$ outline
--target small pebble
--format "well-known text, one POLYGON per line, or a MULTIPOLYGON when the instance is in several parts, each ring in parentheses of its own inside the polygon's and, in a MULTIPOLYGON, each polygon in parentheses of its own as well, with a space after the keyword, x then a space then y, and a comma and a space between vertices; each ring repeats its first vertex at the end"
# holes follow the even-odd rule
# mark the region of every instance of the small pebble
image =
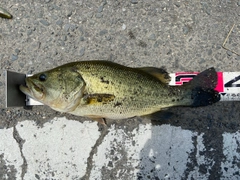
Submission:
POLYGON ((87 15, 88 18, 92 18, 94 14, 93 12, 89 12, 87 15))
POLYGON ((19 65, 22 69, 23 68, 25 64, 23 63, 19 63, 19 65))
POLYGON ((240 6, 240 1, 239 2, 238 0, 237 5, 240 6))
POLYGON ((45 0, 46 3, 48 3, 52 0, 45 0))
POLYGON ((43 12, 39 11, 41 12, 37 12, 35 13, 37 17, 38 18, 42 18, 43 16, 43 12))
POLYGON ((3 84, 4 83, 0 82, 0 86, 3 86, 3 84))
POLYGON ((80 41, 84 41, 84 37, 80 37, 80 41))
POLYGON ((113 167, 113 165, 112 161, 109 161, 108 164, 109 167, 113 167))
POLYGON ((210 48, 208 51, 208 55, 212 55, 212 50, 210 48))
POLYGON ((32 34, 32 30, 30 28, 27 32, 27 34, 28 36, 32 34))
POLYGON ((107 4, 106 0, 103 0, 101 4, 103 6, 107 4))
POLYGON ((54 8, 53 6, 49 6, 48 8, 51 12, 54 8))
POLYGON ((188 26, 184 26, 183 28, 183 32, 185 35, 188 34, 189 30, 189 27, 188 26))
POLYGON ((218 44, 216 47, 216 49, 221 49, 222 47, 222 46, 218 44))
POLYGON ((157 48, 159 46, 159 42, 157 40, 154 44, 154 48, 157 48))
POLYGON ((203 10, 206 14, 210 15, 211 14, 210 11, 209 5, 206 3, 202 3, 203 10))
POLYGON ((141 40, 139 40, 138 44, 139 46, 144 48, 147 47, 147 43, 141 40))
POLYGON ((138 0, 131 0, 132 5, 133 4, 137 4, 138 2, 138 0))
POLYGON ((82 56, 83 56, 85 52, 85 48, 83 47, 80 51, 79 55, 82 56))
POLYGON ((39 21, 35 20, 33 22, 34 25, 39 25, 39 21))
POLYGON ((105 29, 103 30, 101 30, 99 34, 101 36, 109 32, 105 29))
POLYGON ((53 5, 54 9, 56 10, 60 10, 60 7, 54 4, 53 5))
POLYGON ((77 29, 77 26, 75 25, 71 25, 70 28, 71 31, 73 31, 77 29))
POLYGON ((72 11, 68 11, 67 13, 67 17, 70 17, 72 15, 72 11))
POLYGON ((155 40, 156 38, 155 34, 151 34, 148 38, 150 40, 155 40))
POLYGON ((167 53, 167 55, 171 55, 172 54, 172 50, 170 48, 167 53))
POLYGON ((40 20, 41 23, 46 26, 49 26, 49 22, 43 19, 44 20, 40 20))
POLYGON ((55 15, 52 15, 52 19, 55 20, 57 20, 59 17, 55 15))
POLYGON ((124 23, 122 26, 122 30, 125 30, 126 29, 126 25, 124 23))
POLYGON ((18 56, 13 54, 12 53, 11 59, 12 61, 16 61, 18 58, 18 56))
POLYGON ((102 13, 97 13, 96 16, 96 18, 101 18, 103 16, 102 13))
POLYGON ((56 24, 59 26, 62 26, 63 22, 62 20, 58 20, 57 22, 56 20, 56 24))
POLYGON ((200 62, 200 64, 205 63, 205 59, 204 58, 200 58, 199 64, 200 62))
POLYGON ((104 7, 102 4, 100 7, 99 5, 98 12, 99 13, 101 13, 103 11, 103 7, 104 7))
POLYGON ((19 49, 15 49, 16 54, 18 55, 20 52, 20 50, 19 49))
POLYGON ((107 41, 111 40, 111 36, 106 36, 106 40, 109 40, 107 41))
POLYGON ((227 55, 230 56, 233 54, 231 51, 227 51, 227 55))
POLYGON ((60 46, 65 46, 65 45, 64 41, 60 40, 58 42, 59 47, 60 46))
POLYGON ((69 24, 65 24, 63 28, 64 30, 64 31, 68 32, 70 28, 71 25, 69 24))
POLYGON ((41 43, 39 42, 35 42, 30 46, 35 49, 39 49, 41 45, 41 43))
POLYGON ((62 36, 62 40, 65 41, 67 40, 67 36, 62 36))
POLYGON ((174 2, 174 4, 176 7, 180 7, 180 2, 174 2))

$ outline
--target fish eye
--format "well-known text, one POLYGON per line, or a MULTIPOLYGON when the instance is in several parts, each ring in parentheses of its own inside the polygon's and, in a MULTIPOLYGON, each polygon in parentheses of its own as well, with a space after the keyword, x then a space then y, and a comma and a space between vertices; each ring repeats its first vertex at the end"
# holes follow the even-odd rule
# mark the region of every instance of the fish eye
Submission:
POLYGON ((41 74, 39 77, 40 82, 41 81, 45 81, 47 78, 48 77, 44 74, 41 74))

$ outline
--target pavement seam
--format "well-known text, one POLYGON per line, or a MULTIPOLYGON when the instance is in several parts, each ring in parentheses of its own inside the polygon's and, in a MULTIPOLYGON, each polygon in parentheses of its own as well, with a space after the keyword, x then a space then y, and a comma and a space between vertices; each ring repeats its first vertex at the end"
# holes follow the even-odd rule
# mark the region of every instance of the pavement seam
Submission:
POLYGON ((18 131, 17 130, 16 126, 14 126, 13 129, 13 137, 16 141, 18 144, 20 150, 21 156, 23 160, 23 164, 21 166, 22 168, 21 179, 24 180, 24 177, 27 171, 27 169, 28 165, 25 157, 22 150, 24 142, 26 141, 20 137, 22 136, 20 136, 18 131))
POLYGON ((89 180, 90 178, 90 174, 92 170, 93 166, 93 157, 95 153, 96 155, 98 147, 102 142, 105 137, 109 132, 107 125, 106 127, 105 125, 102 129, 101 135, 100 136, 96 141, 95 145, 92 148, 91 152, 89 153, 89 157, 87 159, 87 166, 85 175, 80 179, 83 180, 89 180))

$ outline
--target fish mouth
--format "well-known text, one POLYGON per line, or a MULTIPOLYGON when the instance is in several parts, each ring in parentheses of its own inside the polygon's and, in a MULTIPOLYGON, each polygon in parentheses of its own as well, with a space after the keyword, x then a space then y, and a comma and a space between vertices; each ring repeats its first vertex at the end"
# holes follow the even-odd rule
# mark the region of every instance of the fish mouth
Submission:
POLYGON ((35 95, 38 94, 38 97, 43 95, 43 88, 42 88, 31 80, 27 78, 25 81, 26 81, 26 85, 20 85, 20 90, 25 94, 33 98, 36 98, 35 95))
POLYGON ((19 87, 22 92, 27 95, 30 95, 31 93, 30 89, 25 85, 20 85, 20 87, 19 87))

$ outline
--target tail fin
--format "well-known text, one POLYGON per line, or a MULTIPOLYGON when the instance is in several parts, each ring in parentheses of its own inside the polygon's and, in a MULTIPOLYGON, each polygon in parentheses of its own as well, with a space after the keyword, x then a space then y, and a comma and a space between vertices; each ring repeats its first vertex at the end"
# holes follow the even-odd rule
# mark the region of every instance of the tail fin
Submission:
POLYGON ((210 68, 202 72, 195 77, 188 83, 185 85, 184 86, 191 89, 191 96, 192 102, 191 106, 196 107, 200 106, 204 106, 212 104, 217 102, 220 100, 220 96, 218 91, 214 90, 217 84, 217 74, 214 68, 210 68))

